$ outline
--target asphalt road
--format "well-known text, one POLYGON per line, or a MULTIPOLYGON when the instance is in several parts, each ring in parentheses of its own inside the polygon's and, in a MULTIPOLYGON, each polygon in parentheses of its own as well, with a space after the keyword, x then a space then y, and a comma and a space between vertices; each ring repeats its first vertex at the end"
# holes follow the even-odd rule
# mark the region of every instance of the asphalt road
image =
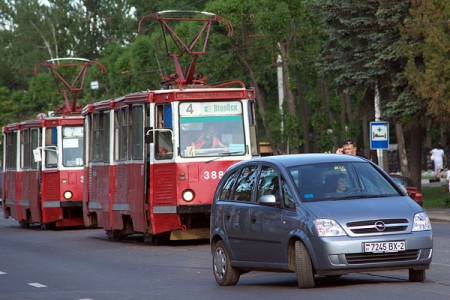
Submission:
POLYGON ((233 287, 219 287, 213 277, 211 267, 211 256, 208 242, 180 242, 159 246, 145 245, 139 237, 133 237, 123 242, 108 241, 102 229, 81 229, 50 231, 43 231, 37 228, 21 229, 13 219, 4 220, 0 217, 0 300, 71 299, 75 300, 144 299, 193 299, 197 300, 206 299, 334 299, 409 299, 450 299, 450 257, 448 247, 450 243, 450 223, 437 222, 433 224, 435 243, 435 247, 432 267, 427 273, 427 281, 423 283, 409 283, 407 271, 389 271, 377 273, 362 273, 349 275, 338 278, 319 278, 315 289, 301 290, 297 288, 295 274, 254 272, 242 275, 238 285, 233 287))

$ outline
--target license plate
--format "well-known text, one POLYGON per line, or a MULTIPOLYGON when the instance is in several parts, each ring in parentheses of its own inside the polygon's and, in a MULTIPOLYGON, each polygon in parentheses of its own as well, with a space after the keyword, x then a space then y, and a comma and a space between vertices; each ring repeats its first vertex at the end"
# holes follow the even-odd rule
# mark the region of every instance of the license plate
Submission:
POLYGON ((364 243, 364 252, 369 253, 379 253, 392 252, 396 252, 405 251, 406 249, 406 245, 405 241, 394 241, 390 242, 368 242, 364 243))

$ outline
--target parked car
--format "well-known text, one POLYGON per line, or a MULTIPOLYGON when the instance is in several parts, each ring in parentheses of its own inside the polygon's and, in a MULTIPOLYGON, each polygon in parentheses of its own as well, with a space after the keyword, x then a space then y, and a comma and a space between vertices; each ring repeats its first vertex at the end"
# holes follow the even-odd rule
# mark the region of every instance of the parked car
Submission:
POLYGON ((410 197, 412 199, 417 202, 420 206, 423 206, 423 200, 422 193, 419 188, 415 187, 410 178, 399 175, 390 174, 395 183, 404 189, 410 197))
POLYGON ((230 167, 221 179, 215 193, 211 210, 210 241, 211 245, 213 273, 218 284, 224 286, 237 284, 241 274, 255 270, 295 272, 299 288, 315 288, 315 276, 338 276, 358 272, 404 269, 409 271, 409 281, 422 282, 426 277, 425 271, 431 265, 433 244, 431 223, 423 209, 416 203, 394 182, 390 176, 373 163, 363 158, 348 155, 328 154, 300 154, 263 157, 241 162, 230 167))

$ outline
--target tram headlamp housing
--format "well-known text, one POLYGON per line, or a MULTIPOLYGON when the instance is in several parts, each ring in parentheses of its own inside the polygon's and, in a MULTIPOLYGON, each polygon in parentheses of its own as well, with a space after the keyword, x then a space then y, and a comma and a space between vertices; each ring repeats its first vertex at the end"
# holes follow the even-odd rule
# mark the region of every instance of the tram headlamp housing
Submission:
POLYGON ((195 197, 195 194, 193 190, 189 189, 185 190, 184 190, 182 194, 182 199, 187 202, 191 202, 195 197))
POLYGON ((73 194, 71 191, 65 191, 63 195, 66 200, 68 200, 72 198, 73 194))

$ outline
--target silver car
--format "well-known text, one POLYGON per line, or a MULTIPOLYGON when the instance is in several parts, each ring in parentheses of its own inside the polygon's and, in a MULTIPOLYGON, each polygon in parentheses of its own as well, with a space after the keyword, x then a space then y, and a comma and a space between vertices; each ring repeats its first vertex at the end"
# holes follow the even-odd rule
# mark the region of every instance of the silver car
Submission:
POLYGON ((409 280, 415 282, 425 281, 425 271, 431 265, 433 244, 431 223, 423 209, 395 184, 389 176, 375 164, 363 158, 348 155, 326 154, 299 154, 258 158, 234 164, 223 176, 216 190, 212 204, 210 238, 214 276, 219 285, 235 285, 243 273, 253 270, 296 272, 299 288, 315 288, 315 276, 337 276, 358 272, 404 269, 409 271, 409 280))

